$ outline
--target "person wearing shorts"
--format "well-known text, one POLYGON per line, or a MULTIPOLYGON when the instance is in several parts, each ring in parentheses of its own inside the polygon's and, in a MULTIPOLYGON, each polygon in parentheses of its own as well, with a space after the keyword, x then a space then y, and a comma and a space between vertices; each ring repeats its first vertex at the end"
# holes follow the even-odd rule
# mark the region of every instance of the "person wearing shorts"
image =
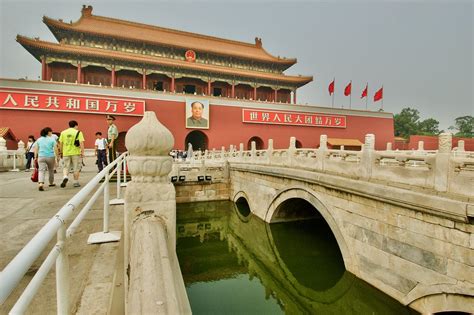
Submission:
POLYGON ((73 187, 80 187, 79 180, 80 171, 82 164, 82 159, 84 155, 84 137, 82 132, 78 130, 78 125, 77 121, 73 120, 69 122, 69 128, 62 131, 59 138, 59 147, 60 153, 63 158, 63 180, 60 186, 64 188, 69 180, 68 177, 69 170, 72 164, 74 182, 73 187), (75 145, 79 143, 79 146, 75 145))

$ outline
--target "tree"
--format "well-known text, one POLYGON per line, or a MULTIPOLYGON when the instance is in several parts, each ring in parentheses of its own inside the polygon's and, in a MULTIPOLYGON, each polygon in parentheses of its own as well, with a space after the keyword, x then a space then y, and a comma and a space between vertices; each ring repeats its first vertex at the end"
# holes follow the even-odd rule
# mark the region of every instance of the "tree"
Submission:
POLYGON ((435 120, 437 119, 429 118, 418 123, 418 134, 423 135, 439 135, 440 132, 439 127, 439 121, 435 120))
POLYGON ((452 126, 448 129, 453 130, 458 130, 458 131, 455 135, 455 136, 460 137, 466 137, 470 138, 474 137, 474 117, 470 115, 466 115, 468 116, 462 116, 455 119, 455 127, 452 126))
POLYGON ((394 114, 394 122, 395 136, 400 136, 406 138, 410 136, 418 133, 418 121, 420 117, 419 114, 419 110, 413 109, 409 108, 403 108, 399 114, 394 114))

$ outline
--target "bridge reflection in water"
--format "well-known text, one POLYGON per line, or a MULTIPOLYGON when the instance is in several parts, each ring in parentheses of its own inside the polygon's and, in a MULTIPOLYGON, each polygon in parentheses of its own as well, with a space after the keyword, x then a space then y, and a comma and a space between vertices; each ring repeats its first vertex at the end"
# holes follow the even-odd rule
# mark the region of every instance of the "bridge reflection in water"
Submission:
POLYGON ((245 203, 224 202, 177 204, 177 252, 191 305, 194 314, 284 314, 408 314, 415 313, 391 298, 345 271, 343 260, 336 241, 327 224, 321 217, 312 217, 308 219, 291 222, 268 224, 248 213, 245 203))

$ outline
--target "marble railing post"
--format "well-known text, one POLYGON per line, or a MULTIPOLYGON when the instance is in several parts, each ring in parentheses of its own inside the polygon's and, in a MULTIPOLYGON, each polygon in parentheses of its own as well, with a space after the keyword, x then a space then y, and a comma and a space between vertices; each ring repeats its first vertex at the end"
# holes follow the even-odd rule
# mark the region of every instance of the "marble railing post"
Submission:
POLYGON ((439 140, 438 151, 436 155, 435 162, 435 182, 434 184, 435 190, 445 192, 448 188, 448 184, 449 162, 451 153, 452 143, 452 133, 441 133, 439 136, 439 140))
POLYGON ((251 160, 254 161, 255 161, 257 157, 256 156, 256 143, 255 141, 251 141, 251 160))
POLYGON ((465 144, 464 140, 459 140, 458 143, 457 148, 458 146, 458 152, 465 152, 465 144))
POLYGON ((296 155, 296 137, 290 137, 290 141, 288 151, 288 160, 287 162, 289 166, 295 165, 294 164, 294 159, 296 155))
POLYGON ((19 168, 17 167, 23 168, 25 165, 26 160, 25 157, 26 150, 25 149, 25 145, 23 141, 21 139, 18 143, 17 156, 16 167, 19 168))
POLYGON ((317 148, 316 163, 316 169, 320 171, 324 171, 324 166, 327 153, 328 149, 327 144, 327 135, 320 135, 320 145, 318 149, 317 148))
POLYGON ((392 143, 390 142, 388 142, 386 147, 386 151, 392 151, 392 143))
POLYGON ((418 151, 424 151, 424 141, 419 141, 418 144, 418 151))
POLYGON ((0 167, 7 167, 7 156, 8 156, 6 144, 6 140, 2 137, 0 135, 0 167))
POLYGON ((268 139, 267 156, 267 161, 270 165, 271 164, 273 155, 273 149, 274 151, 273 144, 273 139, 268 139))
POLYGON ((125 142, 130 154, 128 158, 128 169, 132 177, 127 186, 125 197, 124 243, 125 289, 126 314, 142 313, 169 314, 179 313, 182 307, 188 305, 184 286, 180 273, 176 271, 177 261, 175 249, 176 243, 176 205, 175 188, 168 178, 173 163, 172 159, 168 154, 173 147, 174 141, 172 134, 158 120, 154 112, 145 112, 144 118, 127 132, 125 142))
POLYGON ((238 155, 241 159, 243 155, 244 145, 245 144, 241 143, 239 145, 239 155, 238 155))
POLYGON ((365 142, 363 146, 361 157, 360 166, 361 164, 361 177, 366 180, 367 180, 371 177, 372 173, 372 167, 374 166, 375 158, 375 136, 372 134, 367 134, 365 137, 365 142))
POLYGON ((225 158, 225 147, 223 146, 222 145, 221 150, 220 158, 223 162, 225 158))

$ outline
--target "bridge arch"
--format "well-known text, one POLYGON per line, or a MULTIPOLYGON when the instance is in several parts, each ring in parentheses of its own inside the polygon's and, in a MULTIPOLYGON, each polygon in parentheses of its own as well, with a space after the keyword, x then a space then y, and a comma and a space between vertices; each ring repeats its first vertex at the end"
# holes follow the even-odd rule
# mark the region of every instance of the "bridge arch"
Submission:
POLYGON ((317 193, 304 187, 289 187, 281 191, 274 197, 269 206, 265 215, 265 222, 270 222, 268 223, 277 222, 276 217, 279 206, 288 200, 296 198, 304 200, 313 206, 326 221, 335 237, 343 258, 344 263, 346 270, 358 275, 358 270, 356 262, 349 248, 342 232, 330 211, 317 196, 317 193))
POLYGON ((474 309, 474 303, 472 297, 458 293, 455 286, 453 285, 449 287, 443 286, 443 288, 437 286, 431 287, 431 292, 424 290, 419 294, 426 294, 407 303, 409 307, 414 309, 423 314, 444 314, 454 312, 457 314, 472 314, 472 310, 474 309), (437 293, 432 292, 434 288, 438 289, 437 293))

